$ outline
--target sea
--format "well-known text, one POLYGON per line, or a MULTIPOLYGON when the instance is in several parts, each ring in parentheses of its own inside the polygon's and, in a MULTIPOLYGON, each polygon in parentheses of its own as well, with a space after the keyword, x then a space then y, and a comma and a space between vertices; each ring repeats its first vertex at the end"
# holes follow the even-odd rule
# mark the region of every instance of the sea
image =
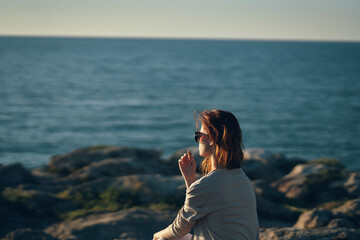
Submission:
POLYGON ((148 149, 162 149, 163 158, 170 156, 175 150, 196 145, 194 138, 195 125, 194 111, 221 109, 233 112, 239 121, 242 129, 245 148, 261 148, 287 156, 306 159, 331 158, 341 161, 349 170, 360 170, 360 42, 282 41, 241 40, 173 39, 89 38, 23 37, 4 37, 0 38, 0 164, 4 165, 19 162, 28 168, 33 168, 47 163, 52 156, 66 153, 78 148, 99 145, 127 146, 148 149))

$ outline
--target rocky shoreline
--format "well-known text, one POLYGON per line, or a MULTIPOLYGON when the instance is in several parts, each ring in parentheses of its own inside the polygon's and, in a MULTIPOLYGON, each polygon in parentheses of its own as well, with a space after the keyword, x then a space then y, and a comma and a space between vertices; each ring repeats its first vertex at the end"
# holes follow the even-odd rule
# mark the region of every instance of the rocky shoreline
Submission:
MULTIPOLYGON (((113 146, 94 146, 75 150, 65 154, 52 157, 47 165, 28 170, 18 163, 4 166, 0 164, 0 239, 40 239, 59 240, 72 239, 76 240, 91 239, 151 239, 153 233, 167 226, 172 222, 185 198, 185 185, 177 166, 177 160, 187 149, 192 151, 199 167, 201 160, 196 146, 177 151, 166 160, 161 157, 161 151, 157 149, 142 149, 113 146)), ((244 170, 252 181, 257 197, 258 213, 261 230, 260 239, 360 239, 360 173, 347 170, 335 159, 326 159, 306 160, 298 158, 289 158, 281 154, 262 149, 247 149, 243 165, 244 170)))

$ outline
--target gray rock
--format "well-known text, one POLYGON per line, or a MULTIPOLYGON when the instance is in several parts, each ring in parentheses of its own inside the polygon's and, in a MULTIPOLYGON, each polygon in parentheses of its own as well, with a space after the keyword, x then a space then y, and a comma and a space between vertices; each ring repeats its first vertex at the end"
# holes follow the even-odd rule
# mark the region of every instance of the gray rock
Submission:
POLYGON ((34 230, 30 228, 26 228, 24 229, 18 229, 6 235, 7 236, 3 239, 6 240, 57 240, 57 239, 48 234, 45 233, 39 230, 34 230))
POLYGON ((156 211, 139 208, 132 209, 115 212, 93 214, 74 220, 55 224, 45 229, 45 232, 61 240, 70 239, 78 240, 99 239, 118 239, 131 240, 129 239, 146 240, 151 239, 154 233, 168 226, 172 222, 176 215, 176 212, 162 211, 156 211))
POLYGON ((337 240, 339 239, 356 240, 360 239, 360 229, 355 228, 329 228, 305 229, 299 229, 286 227, 284 228, 273 228, 261 229, 260 236, 260 240, 320 240, 318 239, 327 240, 337 240))
POLYGON ((334 166, 330 166, 325 164, 299 164, 288 174, 280 179, 271 184, 271 185, 281 192, 285 194, 286 198, 295 199, 300 202, 314 205, 326 201, 335 201, 343 198, 344 196, 343 192, 338 190, 337 188, 330 188, 331 182, 339 180, 342 176, 342 171, 334 166))
POLYGON ((163 200, 166 198, 171 198, 175 200, 184 201, 186 188, 185 183, 182 176, 174 176, 152 175, 134 175, 128 176, 118 177, 114 182, 114 186, 121 187, 122 189, 126 189, 134 193, 139 193, 140 200, 143 202, 150 203, 163 200))
POLYGON ((97 196, 101 193, 113 187, 115 192, 116 191, 123 193, 123 199, 128 198, 133 198, 131 200, 135 199, 141 204, 145 204, 157 203, 166 201, 181 204, 185 199, 185 191, 186 187, 182 176, 176 175, 178 176, 154 175, 151 174, 147 175, 131 175, 114 178, 103 178, 83 183, 68 189, 67 192, 67 196, 74 197, 79 193, 85 196, 91 191, 91 194, 97 196))
POLYGON ((333 209, 332 212, 334 215, 342 217, 345 217, 351 220, 356 224, 359 226, 360 226, 360 198, 357 199, 349 200, 342 205, 337 208, 333 209))
POLYGON ((64 209, 64 206, 68 206, 68 208, 73 209, 75 206, 71 204, 71 202, 67 200, 61 199, 54 195, 54 194, 37 190, 23 190, 20 185, 18 188, 6 188, 2 193, 4 199, 7 200, 7 204, 20 210, 28 215, 39 217, 56 217, 57 212, 64 209))
POLYGON ((323 209, 314 209, 301 214, 298 220, 294 226, 294 228, 303 229, 307 229, 318 228, 327 226, 330 221, 334 218, 334 214, 330 211, 323 209))
POLYGON ((1 165, 0 168, 0 190, 5 187, 7 186, 11 186, 16 185, 23 183, 32 182, 35 180, 28 170, 23 167, 20 163, 13 163, 15 164, 5 165, 7 166, 1 165))
POLYGON ((354 222, 350 221, 349 219, 343 218, 335 218, 330 221, 327 226, 329 228, 357 228, 357 227, 354 222))
POLYGON ((245 172, 251 180, 261 179, 269 181, 274 181, 284 176, 297 164, 305 161, 297 159, 288 159, 283 155, 278 153, 274 153, 270 151, 264 149, 256 148, 250 148, 246 149, 242 166, 245 172))
MULTIPOLYGON (((70 174, 67 178, 74 179, 79 179, 82 181, 86 181, 99 178, 106 177, 114 177, 130 175, 135 174, 158 174, 163 173, 166 171, 161 164, 154 164, 154 162, 148 162, 137 160, 132 159, 134 158, 112 158, 94 162, 75 171, 70 174)), ((159 163, 158 161, 155 163, 159 163)))
POLYGON ((159 162, 162 151, 158 149, 142 149, 127 147, 103 146, 93 146, 95 147, 90 147, 78 149, 71 152, 63 155, 59 155, 52 157, 48 165, 49 170, 55 172, 59 172, 64 174, 68 174, 74 171, 92 163, 102 160, 112 158, 130 158, 136 161, 144 161, 150 163, 153 161, 159 162))
POLYGON ((348 178, 346 180, 344 184, 344 186, 350 196, 351 197, 356 198, 360 198, 360 173, 358 172, 354 172, 350 173, 348 178))
POLYGON ((262 180, 257 180, 252 182, 255 191, 257 204, 257 210, 259 218, 273 219, 282 220, 286 220, 294 224, 300 214, 299 212, 292 210, 284 206, 285 198, 282 193, 279 192, 270 186, 266 181, 262 180))

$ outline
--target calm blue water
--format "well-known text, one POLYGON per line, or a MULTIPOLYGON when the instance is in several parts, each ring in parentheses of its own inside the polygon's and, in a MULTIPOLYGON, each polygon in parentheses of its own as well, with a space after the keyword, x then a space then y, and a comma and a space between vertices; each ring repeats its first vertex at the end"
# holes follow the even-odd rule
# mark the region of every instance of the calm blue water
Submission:
POLYGON ((52 155, 65 153, 79 147, 101 144, 133 146, 143 148, 162 148, 165 157, 177 149, 193 145, 194 122, 193 117, 194 110, 219 108, 229 110, 235 113, 243 130, 245 147, 259 147, 307 159, 330 157, 338 159, 351 169, 360 169, 360 43, 289 42, 178 40, 30 38, 14 38, 0 37, 0 163, 5 164, 20 162, 29 167, 45 164, 52 155))

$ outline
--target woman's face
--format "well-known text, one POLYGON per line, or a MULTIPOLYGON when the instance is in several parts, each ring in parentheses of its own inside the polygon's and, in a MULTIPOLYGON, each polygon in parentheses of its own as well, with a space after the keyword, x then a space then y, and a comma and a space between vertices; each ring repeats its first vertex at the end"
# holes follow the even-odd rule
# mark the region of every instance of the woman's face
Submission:
MULTIPOLYGON (((211 155, 213 152, 213 148, 211 143, 210 145, 210 140, 209 136, 201 136, 199 143, 199 155, 203 157, 207 157, 211 155)), ((208 134, 208 133, 202 126, 200 130, 201 133, 208 134)))

